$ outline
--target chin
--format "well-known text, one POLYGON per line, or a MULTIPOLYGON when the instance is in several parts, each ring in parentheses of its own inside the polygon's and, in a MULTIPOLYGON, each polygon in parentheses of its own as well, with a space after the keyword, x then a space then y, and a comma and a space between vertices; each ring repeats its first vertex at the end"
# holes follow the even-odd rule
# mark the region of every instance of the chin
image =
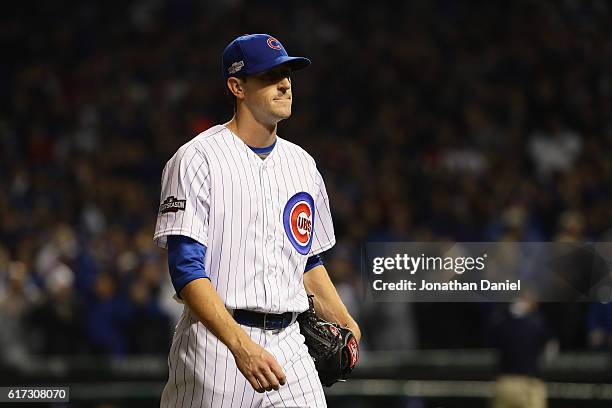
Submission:
POLYGON ((291 115, 291 109, 287 109, 289 110, 279 110, 275 112, 274 113, 276 117, 277 117, 281 120, 289 118, 291 115))

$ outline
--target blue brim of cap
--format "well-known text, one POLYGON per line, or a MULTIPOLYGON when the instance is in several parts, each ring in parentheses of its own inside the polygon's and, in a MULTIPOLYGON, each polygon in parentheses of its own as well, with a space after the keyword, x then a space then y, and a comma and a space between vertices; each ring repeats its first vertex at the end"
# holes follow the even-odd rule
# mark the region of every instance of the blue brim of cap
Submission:
POLYGON ((246 74, 249 75, 264 72, 274 68, 280 65, 285 65, 289 67, 292 71, 300 70, 305 68, 311 64, 311 62, 308 58, 302 57, 280 56, 279 57, 262 65, 251 67, 246 74))

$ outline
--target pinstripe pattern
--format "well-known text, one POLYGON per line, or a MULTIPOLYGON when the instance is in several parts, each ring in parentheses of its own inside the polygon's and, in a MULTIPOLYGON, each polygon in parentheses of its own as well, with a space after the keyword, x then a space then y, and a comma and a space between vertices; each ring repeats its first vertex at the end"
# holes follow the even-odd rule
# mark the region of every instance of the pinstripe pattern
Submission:
MULTIPOLYGON (((335 242, 329 202, 324 183, 312 157, 295 144, 279 138, 270 154, 263 160, 226 127, 219 125, 205 131, 181 147, 167 163, 162 174, 161 203, 169 197, 185 201, 184 209, 159 214, 154 238, 159 246, 166 247, 167 235, 186 235, 206 245, 205 267, 213 285, 227 307, 277 313, 305 311, 308 303, 303 284, 303 273, 307 258, 331 248, 335 242), (287 235, 282 212, 290 198, 301 192, 309 194, 314 200, 310 250, 302 256, 287 235)), ((273 354, 286 373, 289 382, 280 390, 258 395, 238 370, 230 351, 202 325, 186 306, 177 328, 168 358, 169 377, 161 399, 161 407, 326 407, 325 399, 312 361, 296 324, 284 330, 265 332, 259 329, 245 328, 253 340, 258 342, 273 354)))
POLYGON ((252 339, 266 348, 276 359, 283 369, 287 377, 287 383, 278 391, 273 391, 262 394, 256 393, 239 371, 229 350, 200 323, 195 321, 195 316, 186 308, 182 318, 186 323, 179 326, 176 338, 183 338, 178 359, 174 360, 174 371, 178 376, 175 382, 172 369, 162 396, 161 407, 201 407, 230 408, 255 407, 301 407, 322 408, 326 407, 325 397, 312 360, 309 355, 297 323, 281 331, 264 331, 260 329, 242 326, 252 339), (188 339, 199 339, 197 347, 193 341, 192 351, 186 347, 188 339))

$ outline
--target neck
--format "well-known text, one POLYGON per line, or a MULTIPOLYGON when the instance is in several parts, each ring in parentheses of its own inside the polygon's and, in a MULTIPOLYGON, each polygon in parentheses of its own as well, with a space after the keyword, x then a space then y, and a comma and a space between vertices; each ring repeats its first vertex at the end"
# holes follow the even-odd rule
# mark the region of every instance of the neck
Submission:
POLYGON ((231 120, 224 125, 235 134, 246 144, 252 147, 267 147, 274 143, 276 136, 277 124, 272 125, 263 123, 259 121, 248 111, 244 111, 239 114, 235 114, 231 120))

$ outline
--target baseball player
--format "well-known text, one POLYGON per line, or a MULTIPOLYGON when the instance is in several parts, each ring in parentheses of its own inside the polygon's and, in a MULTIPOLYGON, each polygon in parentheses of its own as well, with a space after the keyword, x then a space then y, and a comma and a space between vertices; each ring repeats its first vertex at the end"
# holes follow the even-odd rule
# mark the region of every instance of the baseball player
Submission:
POLYGON ((340 299, 319 255, 336 244, 326 188, 313 158, 298 146, 276 135, 277 123, 291 115, 292 99, 291 72, 307 67, 311 62, 306 58, 289 56, 278 40, 266 33, 239 36, 225 48, 222 57, 223 78, 235 103, 234 117, 228 122, 206 130, 181 147, 167 163, 162 174, 161 203, 154 238, 158 245, 168 248, 169 268, 177 299, 187 304, 176 328, 169 356, 169 377, 161 399, 161 407, 325 407, 326 403, 317 372, 296 322, 297 315, 309 308, 307 293, 314 294, 316 313, 351 330, 359 342, 360 329, 340 299))

